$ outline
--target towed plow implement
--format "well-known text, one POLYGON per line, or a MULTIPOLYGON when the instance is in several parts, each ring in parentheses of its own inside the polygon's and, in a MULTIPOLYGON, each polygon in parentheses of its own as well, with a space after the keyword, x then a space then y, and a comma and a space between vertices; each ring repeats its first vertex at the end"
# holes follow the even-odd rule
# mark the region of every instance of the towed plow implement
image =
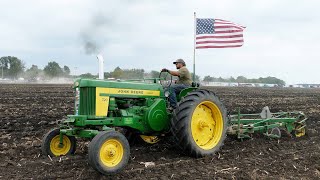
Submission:
POLYGON ((230 124, 227 131, 227 135, 236 135, 240 139, 247 138, 251 138, 252 133, 261 133, 269 137, 274 138, 281 138, 281 129, 295 137, 300 137, 306 135, 306 122, 307 118, 305 114, 299 111, 291 112, 283 112, 271 113, 268 107, 264 107, 260 114, 241 114, 239 108, 238 114, 229 116, 229 122, 230 124))

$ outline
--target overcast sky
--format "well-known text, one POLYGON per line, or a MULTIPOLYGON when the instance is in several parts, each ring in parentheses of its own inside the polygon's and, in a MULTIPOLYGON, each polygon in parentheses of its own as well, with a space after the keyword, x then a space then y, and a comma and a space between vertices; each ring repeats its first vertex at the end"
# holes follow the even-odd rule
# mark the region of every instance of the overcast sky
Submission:
POLYGON ((0 7, 0 56, 16 56, 25 62, 27 68, 34 64, 42 68, 50 61, 57 61, 61 66, 65 65, 69 66, 73 75, 88 72, 96 74, 98 70, 98 62, 95 56, 94 45, 99 52, 103 54, 105 61, 105 71, 111 71, 118 66, 122 68, 143 68, 148 71, 153 70, 159 70, 164 67, 171 69, 175 68, 171 62, 178 58, 184 58, 191 72, 192 70, 194 21, 192 12, 196 12, 198 18, 218 18, 228 20, 246 26, 244 33, 244 46, 239 48, 217 49, 196 49, 196 74, 202 77, 208 75, 216 77, 235 77, 242 75, 251 78, 274 76, 284 80, 289 84, 296 83, 320 83, 320 57, 319 53, 320 27, 320 1, 314 0, 299 1, 281 0, 208 0, 204 1, 168 0, 129 0, 115 1, 73 0, 20 0, 0 0, 0 7), (86 44, 89 45, 90 51, 85 49, 86 44))

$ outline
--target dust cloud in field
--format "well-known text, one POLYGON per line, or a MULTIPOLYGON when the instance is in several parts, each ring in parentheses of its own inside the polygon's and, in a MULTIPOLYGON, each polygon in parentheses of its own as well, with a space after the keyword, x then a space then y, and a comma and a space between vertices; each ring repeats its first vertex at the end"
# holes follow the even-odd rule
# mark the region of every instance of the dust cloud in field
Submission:
POLYGON ((73 84, 74 80, 75 79, 69 78, 53 78, 49 80, 41 80, 43 79, 32 81, 28 81, 23 79, 13 80, 0 80, 0 85, 3 84, 73 84))

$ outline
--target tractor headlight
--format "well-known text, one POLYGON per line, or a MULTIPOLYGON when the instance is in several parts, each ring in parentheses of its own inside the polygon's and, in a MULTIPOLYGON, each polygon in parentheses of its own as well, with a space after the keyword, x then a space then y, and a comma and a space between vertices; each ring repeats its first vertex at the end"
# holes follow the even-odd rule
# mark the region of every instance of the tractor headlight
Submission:
POLYGON ((164 97, 169 97, 170 93, 169 91, 165 91, 164 95, 166 96, 164 97))

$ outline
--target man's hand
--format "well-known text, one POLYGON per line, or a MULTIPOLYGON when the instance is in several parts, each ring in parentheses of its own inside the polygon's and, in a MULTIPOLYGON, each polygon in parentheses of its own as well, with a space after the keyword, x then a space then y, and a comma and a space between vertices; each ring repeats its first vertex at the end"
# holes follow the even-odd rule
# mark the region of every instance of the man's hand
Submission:
POLYGON ((169 72, 169 70, 165 68, 164 68, 160 71, 163 72, 169 72))

